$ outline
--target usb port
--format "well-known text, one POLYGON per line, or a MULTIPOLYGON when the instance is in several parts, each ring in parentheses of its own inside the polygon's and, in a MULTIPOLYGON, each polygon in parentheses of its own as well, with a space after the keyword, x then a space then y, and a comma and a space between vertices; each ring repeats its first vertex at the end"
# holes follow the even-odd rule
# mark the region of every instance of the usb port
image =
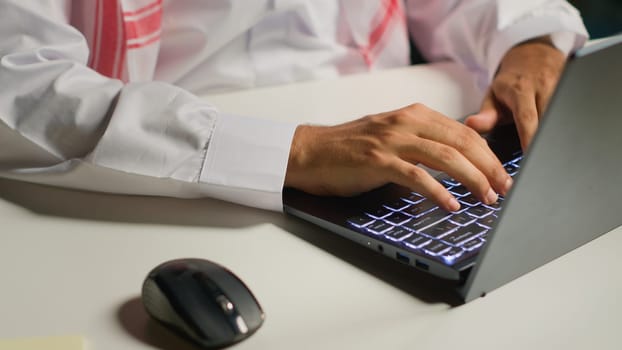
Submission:
POLYGON ((396 252, 396 259, 401 262, 407 264, 409 264, 410 260, 409 257, 404 254, 400 253, 401 252, 396 252))
POLYGON ((416 267, 426 271, 430 270, 429 269, 429 265, 420 261, 416 259, 415 261, 415 265, 416 267))

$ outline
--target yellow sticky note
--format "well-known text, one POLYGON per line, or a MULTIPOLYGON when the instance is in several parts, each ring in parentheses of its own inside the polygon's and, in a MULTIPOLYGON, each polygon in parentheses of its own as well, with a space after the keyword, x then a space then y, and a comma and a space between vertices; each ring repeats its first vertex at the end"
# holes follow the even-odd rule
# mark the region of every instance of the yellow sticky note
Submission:
POLYGON ((28 338, 18 339, 0 339, 0 350, 84 350, 84 339, 79 336, 59 336, 55 337, 28 338))

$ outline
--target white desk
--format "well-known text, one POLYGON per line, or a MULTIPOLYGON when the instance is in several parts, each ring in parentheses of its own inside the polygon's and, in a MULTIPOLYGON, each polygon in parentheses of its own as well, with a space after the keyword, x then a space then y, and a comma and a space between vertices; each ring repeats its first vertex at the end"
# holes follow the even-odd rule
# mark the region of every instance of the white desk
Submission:
MULTIPOLYGON (((619 326, 622 322, 622 276, 617 269, 622 267, 622 229, 618 229, 469 304, 453 307, 427 292, 422 279, 412 279, 404 267, 293 218, 216 201, 134 197, 87 193, 0 180, 0 291, 0 337, 18 337, 74 334, 85 335, 90 349, 190 349, 147 318, 138 300, 142 280, 151 268, 168 259, 183 257, 204 257, 230 267, 250 286, 266 311, 267 320, 258 333, 235 347, 239 349, 562 349, 620 349, 619 326)), ((289 118, 331 124, 367 114, 391 109, 419 101, 457 118, 477 108, 479 97, 465 73, 450 64, 416 67, 326 81, 319 81, 212 96, 211 100, 225 110, 280 119, 289 118)))

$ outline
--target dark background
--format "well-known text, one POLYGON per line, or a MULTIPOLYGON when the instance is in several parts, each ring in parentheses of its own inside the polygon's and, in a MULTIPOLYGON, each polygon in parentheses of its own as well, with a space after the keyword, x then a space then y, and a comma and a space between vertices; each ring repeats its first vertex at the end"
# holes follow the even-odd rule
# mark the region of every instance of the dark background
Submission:
POLYGON ((622 0, 569 0, 581 13, 591 38, 598 38, 615 34, 622 32, 622 0))

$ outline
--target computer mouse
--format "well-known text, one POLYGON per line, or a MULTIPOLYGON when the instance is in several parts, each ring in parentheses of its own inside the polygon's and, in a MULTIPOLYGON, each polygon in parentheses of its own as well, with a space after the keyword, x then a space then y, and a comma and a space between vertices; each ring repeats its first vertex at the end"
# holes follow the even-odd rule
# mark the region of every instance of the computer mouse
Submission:
POLYGON ((147 312, 158 321, 195 343, 206 348, 220 348, 244 340, 257 331, 265 319, 265 315, 259 303, 248 287, 232 272, 219 264, 203 259, 186 258, 169 261, 161 264, 148 273, 142 287, 142 301, 147 312))

